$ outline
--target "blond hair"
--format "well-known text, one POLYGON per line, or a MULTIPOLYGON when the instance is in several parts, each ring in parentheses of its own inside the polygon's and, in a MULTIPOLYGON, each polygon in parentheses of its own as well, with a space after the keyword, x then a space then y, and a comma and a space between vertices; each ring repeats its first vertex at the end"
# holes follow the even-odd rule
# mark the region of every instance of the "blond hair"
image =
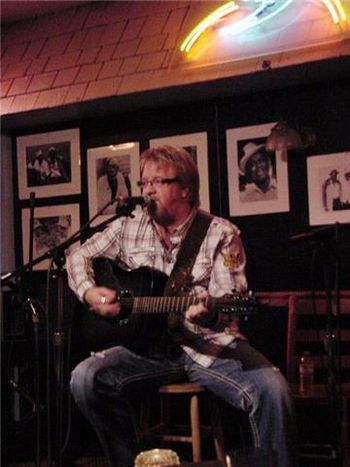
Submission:
POLYGON ((140 162, 142 175, 146 163, 151 162, 161 165, 172 166, 175 170, 175 175, 181 187, 189 189, 189 200, 191 207, 198 207, 200 203, 199 196, 199 188, 200 186, 198 170, 196 163, 188 151, 183 148, 176 148, 168 145, 158 147, 150 148, 144 151, 141 155, 140 162))

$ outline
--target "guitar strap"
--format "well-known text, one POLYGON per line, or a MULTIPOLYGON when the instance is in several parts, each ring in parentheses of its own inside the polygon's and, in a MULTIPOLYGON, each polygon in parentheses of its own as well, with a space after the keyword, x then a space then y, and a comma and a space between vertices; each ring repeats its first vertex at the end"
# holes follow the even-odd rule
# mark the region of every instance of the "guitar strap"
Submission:
POLYGON ((181 245, 176 262, 165 286, 163 296, 173 296, 177 295, 185 284, 187 279, 190 275, 196 258, 207 231, 212 220, 213 216, 200 210, 199 209, 181 245))

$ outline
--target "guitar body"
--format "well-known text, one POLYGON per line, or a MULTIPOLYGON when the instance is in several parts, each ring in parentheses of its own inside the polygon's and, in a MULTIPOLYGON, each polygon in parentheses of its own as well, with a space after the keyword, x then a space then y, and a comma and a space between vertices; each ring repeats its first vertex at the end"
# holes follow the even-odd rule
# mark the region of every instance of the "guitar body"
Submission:
MULTIPOLYGON (((122 306, 122 312, 121 319, 101 317, 80 302, 77 312, 77 328, 86 348, 89 352, 101 350, 116 345, 122 345, 144 354, 167 332, 167 316, 134 314, 129 310, 122 306)), ((161 296, 168 277, 164 274, 145 267, 130 271, 125 271, 112 262, 103 258, 96 258, 94 262, 95 278, 97 285, 108 287, 117 291, 120 297, 161 296)))
MULTIPOLYGON (((121 306, 121 313, 118 318, 107 318, 99 316, 80 303, 77 315, 79 334, 76 341, 83 341, 88 352, 101 350, 116 345, 123 345, 143 355, 154 356, 174 356, 178 349, 168 334, 168 327, 175 327, 183 318, 183 313, 197 300, 195 296, 163 296, 163 292, 168 279, 167 275, 145 267, 130 271, 126 271, 118 267, 116 263, 104 258, 96 258, 93 263, 96 285, 104 286, 117 291, 121 306)), ((223 331, 230 320, 230 316, 235 316, 251 314, 256 310, 257 306, 255 299, 251 295, 237 293, 230 295, 216 298, 210 296, 207 301, 207 307, 217 312, 217 331, 223 331)))

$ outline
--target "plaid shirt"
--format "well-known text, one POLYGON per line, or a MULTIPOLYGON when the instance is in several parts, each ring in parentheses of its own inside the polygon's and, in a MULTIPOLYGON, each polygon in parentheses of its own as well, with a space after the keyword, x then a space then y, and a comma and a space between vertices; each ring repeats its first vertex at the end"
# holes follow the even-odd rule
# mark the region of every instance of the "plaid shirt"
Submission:
MULTIPOLYGON (((95 285, 91 259, 101 256, 118 261, 123 269, 134 270, 143 267, 148 267, 169 275, 173 269, 181 243, 197 211, 192 212, 186 221, 173 232, 171 238, 171 248, 167 250, 161 239, 155 224, 145 211, 138 210, 133 213, 135 217, 122 217, 114 221, 102 232, 96 234, 67 256, 67 268, 69 285, 81 301, 86 291, 95 285)), ((247 286, 245 271, 245 255, 238 228, 223 218, 214 217, 200 248, 189 281, 186 285, 186 292, 196 295, 201 292, 207 290, 212 297, 220 297, 233 291, 240 292, 246 290, 247 286)), ((196 361, 203 366, 209 366, 222 348, 232 342, 235 337, 235 333, 228 334, 224 332, 220 332, 214 327, 205 327, 185 321, 182 328, 184 332, 176 335, 176 339, 187 353, 196 361)))

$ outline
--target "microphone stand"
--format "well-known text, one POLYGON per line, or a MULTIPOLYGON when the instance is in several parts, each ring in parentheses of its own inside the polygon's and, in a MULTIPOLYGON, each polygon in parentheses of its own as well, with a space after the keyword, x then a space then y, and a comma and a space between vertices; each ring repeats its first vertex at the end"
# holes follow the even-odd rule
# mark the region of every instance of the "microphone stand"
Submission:
POLYGON ((336 466, 340 456, 340 433, 341 420, 343 416, 344 407, 341 403, 342 397, 342 371, 340 347, 341 345, 341 311, 340 286, 341 254, 339 250, 341 242, 344 238, 349 239, 349 236, 341 236, 340 233, 349 229, 350 223, 341 223, 336 222, 333 226, 322 227, 310 232, 302 233, 289 237, 293 241, 311 241, 315 254, 318 248, 322 248, 323 270, 323 276, 326 299, 326 330, 323 342, 327 361, 327 395, 329 403, 329 412, 331 451, 331 457, 336 466))
POLYGON ((19 276, 26 271, 33 268, 36 265, 47 259, 54 258, 58 249, 62 249, 65 250, 74 243, 82 238, 83 233, 89 228, 91 234, 103 229, 111 222, 122 216, 132 216, 132 211, 135 207, 135 203, 127 201, 116 208, 116 214, 94 227, 90 227, 91 223, 99 216, 101 215, 106 208, 115 202, 118 198, 115 198, 106 204, 88 221, 76 232, 69 238, 53 249, 49 250, 39 257, 21 266, 11 273, 7 273, 0 277, 2 285, 6 285, 10 284, 10 281, 19 276))
MULTIPOLYGON (((40 387, 39 339, 39 326, 40 306, 32 296, 32 282, 33 244, 34 220, 35 198, 35 192, 31 192, 30 195, 29 244, 29 264, 27 276, 28 279, 25 283, 25 294, 24 309, 29 311, 32 319, 34 336, 34 395, 33 411, 36 415, 36 450, 35 448, 36 466, 40 467, 41 447, 41 418, 40 387)), ((21 388, 17 384, 14 388, 20 392, 21 392, 21 388)))
MULTIPOLYGON (((336 462, 339 458, 339 429, 341 417, 340 400, 341 396, 340 353, 340 286, 339 282, 340 266, 340 261, 338 248, 339 244, 339 228, 337 222, 333 228, 328 228, 321 229, 313 234, 305 234, 307 239, 312 239, 312 244, 315 249, 320 248, 322 252, 324 286, 326 297, 326 323, 325 336, 323 342, 327 363, 327 381, 326 385, 329 404, 330 437, 331 451, 331 459, 336 462)), ((297 236, 292 239, 299 239, 297 236)))
MULTIPOLYGON (((39 315, 36 302, 29 297, 27 299, 27 305, 31 312, 34 331, 35 353, 35 395, 36 417, 36 466, 40 467, 41 447, 41 421, 40 406, 41 408, 40 399, 40 375, 39 352, 39 315)), ((34 230, 34 222, 35 192, 30 192, 30 237, 29 262, 33 262, 33 248, 34 240, 33 236, 34 230)), ((28 275, 32 278, 32 266, 28 271, 28 275)))
MULTIPOLYGON (((52 259, 56 266, 55 277, 57 280, 57 314, 56 327, 53 336, 54 366, 56 403, 56 425, 58 444, 57 448, 58 458, 58 465, 62 467, 62 453, 63 415, 63 404, 62 404, 64 388, 64 353, 65 335, 63 315, 64 305, 64 277, 65 251, 73 244, 82 238, 84 232, 88 229, 90 229, 91 235, 96 232, 105 228, 109 223, 122 216, 132 216, 132 212, 135 208, 135 203, 128 199, 116 208, 116 214, 110 218, 94 227, 90 228, 91 224, 96 218, 102 214, 104 210, 119 199, 114 198, 100 209, 97 213, 76 232, 58 246, 48 251, 39 257, 35 259, 30 258, 29 262, 11 273, 8 273, 1 277, 2 284, 6 285, 14 278, 22 274, 27 271, 31 272, 34 266, 47 259, 52 259)), ((33 312, 33 320, 38 315, 34 312, 35 308, 30 300, 29 304, 33 312)), ((51 467, 51 455, 49 454, 47 461, 47 466, 51 467)), ((48 451, 51 452, 50 443, 49 439, 48 451)), ((33 233, 33 225, 31 224, 31 236, 33 233)), ((38 374, 36 380, 39 381, 38 374)))
POLYGON ((340 344, 340 291, 339 287, 340 262, 338 249, 339 239, 339 228, 337 222, 334 229, 334 236, 330 245, 324 244, 325 256, 323 269, 326 297, 326 309, 327 313, 326 330, 324 341, 324 346, 327 357, 327 370, 328 368, 327 383, 328 393, 330 404, 331 453, 331 458, 335 460, 339 459, 339 428, 341 420, 341 411, 340 407, 341 393, 341 367, 340 344), (333 277, 333 294, 332 291, 332 275, 333 277))

